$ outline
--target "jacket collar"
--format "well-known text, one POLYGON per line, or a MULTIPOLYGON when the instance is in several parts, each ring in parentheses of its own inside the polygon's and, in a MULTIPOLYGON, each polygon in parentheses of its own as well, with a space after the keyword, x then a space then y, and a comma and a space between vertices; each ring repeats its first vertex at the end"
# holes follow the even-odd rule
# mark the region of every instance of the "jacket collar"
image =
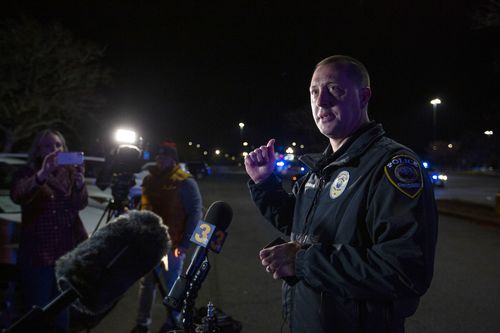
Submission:
POLYGON ((374 122, 370 122, 356 131, 335 153, 329 144, 323 153, 311 154, 306 154, 298 158, 315 173, 331 166, 340 166, 348 164, 351 161, 362 154, 372 143, 376 141, 385 134, 382 125, 374 122))

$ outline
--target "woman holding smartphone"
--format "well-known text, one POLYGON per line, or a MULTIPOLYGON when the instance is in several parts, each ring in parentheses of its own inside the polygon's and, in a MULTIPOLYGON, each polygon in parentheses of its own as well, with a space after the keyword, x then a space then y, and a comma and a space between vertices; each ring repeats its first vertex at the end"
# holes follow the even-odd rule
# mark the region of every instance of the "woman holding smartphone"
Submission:
MULTIPOLYGON (((14 177, 14 181, 11 190, 11 197, 14 202, 21 205, 22 211, 21 238, 19 247, 18 268, 20 275, 21 292, 27 309, 34 305, 45 306, 58 295, 54 271, 55 261, 88 237, 78 213, 87 205, 88 196, 85 184, 83 165, 59 165, 57 157, 59 153, 67 151, 65 140, 60 132, 53 130, 43 130, 36 135, 30 149, 27 166, 20 168, 14 177)), ((50 328, 41 331, 56 332, 69 332, 69 313, 66 309, 55 319, 50 328)))

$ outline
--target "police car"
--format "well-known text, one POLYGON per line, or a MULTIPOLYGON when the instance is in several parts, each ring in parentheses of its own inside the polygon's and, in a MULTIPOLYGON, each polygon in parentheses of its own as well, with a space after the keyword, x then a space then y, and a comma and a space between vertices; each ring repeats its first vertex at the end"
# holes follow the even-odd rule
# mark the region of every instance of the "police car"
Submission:
POLYGON ((444 173, 436 169, 431 167, 429 163, 424 161, 422 164, 423 164, 424 170, 425 168, 430 179, 432 184, 437 187, 444 187, 448 179, 448 176, 444 173))
POLYGON ((284 178, 291 180, 293 183, 307 173, 308 169, 306 166, 297 160, 278 159, 275 163, 275 170, 278 175, 284 178))

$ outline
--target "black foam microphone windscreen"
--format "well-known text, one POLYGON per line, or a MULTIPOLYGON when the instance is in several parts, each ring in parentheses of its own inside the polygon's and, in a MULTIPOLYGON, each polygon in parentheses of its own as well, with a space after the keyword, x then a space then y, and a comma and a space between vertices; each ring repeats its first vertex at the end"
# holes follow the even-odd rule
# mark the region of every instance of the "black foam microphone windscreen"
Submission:
POLYGON ((127 214, 121 215, 98 230, 92 237, 78 245, 75 249, 60 258, 56 263, 56 278, 61 292, 72 288, 78 295, 78 299, 72 304, 81 312, 93 314, 103 313, 135 283, 140 278, 155 268, 170 248, 170 241, 167 228, 158 215, 148 211, 132 211, 127 214))

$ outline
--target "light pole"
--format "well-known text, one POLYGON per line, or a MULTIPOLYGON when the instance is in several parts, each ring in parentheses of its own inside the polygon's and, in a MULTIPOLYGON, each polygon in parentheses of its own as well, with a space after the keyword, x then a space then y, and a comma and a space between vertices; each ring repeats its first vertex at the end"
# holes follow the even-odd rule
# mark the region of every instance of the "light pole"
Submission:
POLYGON ((240 129, 240 137, 242 141, 243 139, 243 131, 245 124, 242 122, 241 121, 238 125, 240 129))
POLYGON ((440 104, 441 104, 441 100, 438 98, 436 98, 432 100, 431 99, 430 103, 433 107, 433 142, 435 142, 437 138, 436 134, 437 122, 436 117, 437 105, 440 104))

